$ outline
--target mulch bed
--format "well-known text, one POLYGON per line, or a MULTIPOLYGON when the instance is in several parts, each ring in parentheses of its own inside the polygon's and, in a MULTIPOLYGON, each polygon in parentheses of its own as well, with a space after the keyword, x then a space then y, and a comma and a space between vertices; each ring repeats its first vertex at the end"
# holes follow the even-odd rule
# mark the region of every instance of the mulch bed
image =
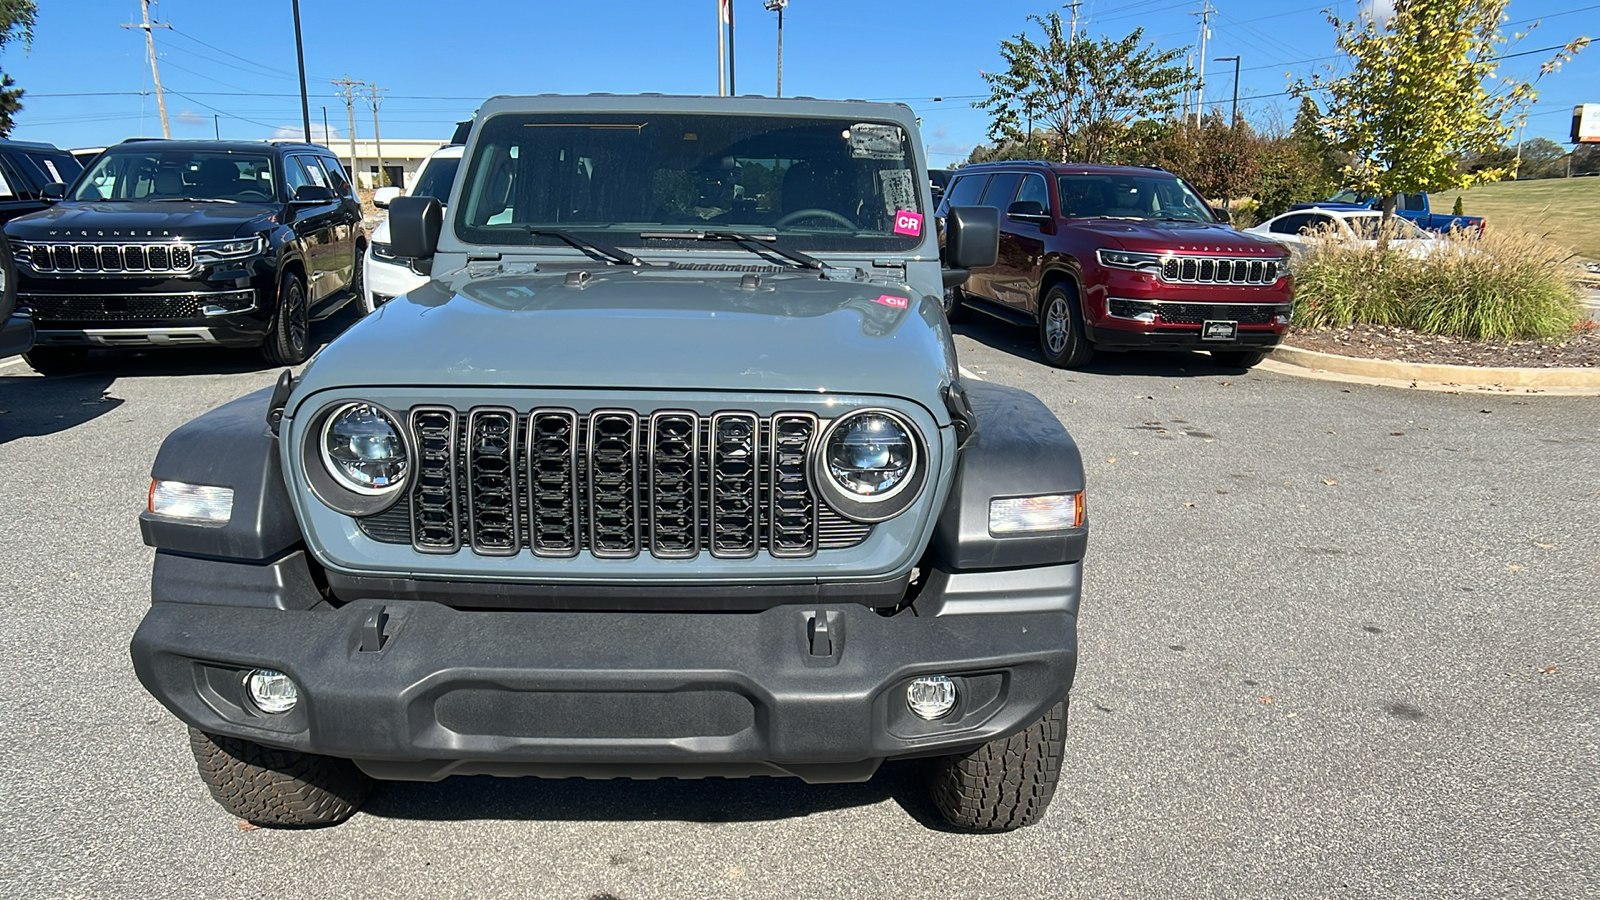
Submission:
POLYGON ((1520 340, 1481 342, 1454 337, 1422 334, 1407 329, 1372 325, 1355 325, 1343 328, 1293 329, 1284 342, 1294 347, 1350 357, 1419 363, 1497 367, 1545 368, 1554 367, 1600 367, 1600 329, 1574 333, 1570 338, 1557 341, 1520 340))

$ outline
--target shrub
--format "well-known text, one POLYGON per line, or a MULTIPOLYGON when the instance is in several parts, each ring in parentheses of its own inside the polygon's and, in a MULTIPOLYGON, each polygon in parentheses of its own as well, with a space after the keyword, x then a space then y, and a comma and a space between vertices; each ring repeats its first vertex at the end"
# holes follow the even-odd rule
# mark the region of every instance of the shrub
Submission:
POLYGON ((1455 336, 1474 340, 1556 338, 1570 334, 1588 319, 1579 297, 1572 255, 1537 236, 1498 230, 1480 237, 1461 233, 1450 234, 1428 252, 1418 252, 1416 243, 1402 241, 1361 244, 1328 234, 1316 236, 1297 259, 1295 324, 1302 327, 1331 326, 1342 327, 1357 323, 1404 327, 1423 333, 1455 336))

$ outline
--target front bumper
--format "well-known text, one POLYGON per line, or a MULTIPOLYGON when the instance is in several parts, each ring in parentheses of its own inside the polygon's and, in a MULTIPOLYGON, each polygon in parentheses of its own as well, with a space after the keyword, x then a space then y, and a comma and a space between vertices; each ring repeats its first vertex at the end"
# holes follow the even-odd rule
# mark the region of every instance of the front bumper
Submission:
POLYGON ((154 277, 45 277, 23 273, 19 280, 18 304, 31 312, 41 345, 150 347, 200 345, 241 347, 259 345, 270 330, 276 290, 274 275, 264 259, 229 265, 217 264, 194 276, 154 277))
POLYGON ((883 759, 948 753, 1023 730, 1067 694, 1075 671, 1079 563, 1018 572, 935 573, 913 609, 889 617, 856 603, 779 606, 754 614, 721 613, 468 611, 429 601, 364 601, 304 611, 170 602, 155 602, 133 638, 132 657, 141 683, 179 718, 197 728, 270 745, 354 760, 376 778, 434 781, 452 774, 631 777, 788 774, 815 782, 865 780, 883 759), (907 682, 924 673, 956 677, 961 698, 952 714, 933 723, 912 717, 904 703, 907 682), (243 696, 242 679, 255 666, 283 671, 299 685, 299 704, 283 715, 262 714, 243 696))
POLYGON ((1104 282, 1090 289, 1085 311, 1086 336, 1098 347, 1106 349, 1163 349, 1230 350, 1271 349, 1285 338, 1292 318, 1293 278, 1287 277, 1272 285, 1167 283, 1148 273, 1103 269, 1104 282), (1205 323, 1213 321, 1238 323, 1232 340, 1217 340, 1204 337, 1205 323))
POLYGON ((0 359, 28 352, 35 343, 35 331, 33 323, 27 316, 13 314, 0 324, 0 359))

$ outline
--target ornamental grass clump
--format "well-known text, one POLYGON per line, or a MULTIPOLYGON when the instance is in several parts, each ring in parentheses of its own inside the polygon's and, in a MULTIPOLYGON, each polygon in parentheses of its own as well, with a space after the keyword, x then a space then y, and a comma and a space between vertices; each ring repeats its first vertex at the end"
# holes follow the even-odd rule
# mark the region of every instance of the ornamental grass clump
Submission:
POLYGON ((1588 321, 1580 299, 1572 254, 1531 233, 1489 231, 1480 237, 1473 233, 1453 233, 1437 241, 1384 240, 1361 242, 1345 239, 1331 232, 1315 236, 1295 262, 1295 324, 1300 327, 1342 327, 1357 324, 1403 327, 1419 332, 1477 340, 1562 338, 1588 321))

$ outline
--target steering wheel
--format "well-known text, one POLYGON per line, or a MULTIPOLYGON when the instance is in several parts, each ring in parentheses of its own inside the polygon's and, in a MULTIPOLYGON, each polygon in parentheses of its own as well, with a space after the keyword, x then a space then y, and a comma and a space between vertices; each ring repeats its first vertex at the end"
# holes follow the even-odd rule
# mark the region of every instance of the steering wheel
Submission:
POLYGON ((774 223, 774 227, 785 227, 801 220, 812 218, 824 218, 835 222, 851 230, 855 230, 858 226, 839 213, 832 210, 821 208, 804 208, 787 214, 781 217, 774 223))
POLYGON ((271 200, 270 195, 264 192, 256 190, 243 190, 238 192, 235 199, 242 200, 271 200))

